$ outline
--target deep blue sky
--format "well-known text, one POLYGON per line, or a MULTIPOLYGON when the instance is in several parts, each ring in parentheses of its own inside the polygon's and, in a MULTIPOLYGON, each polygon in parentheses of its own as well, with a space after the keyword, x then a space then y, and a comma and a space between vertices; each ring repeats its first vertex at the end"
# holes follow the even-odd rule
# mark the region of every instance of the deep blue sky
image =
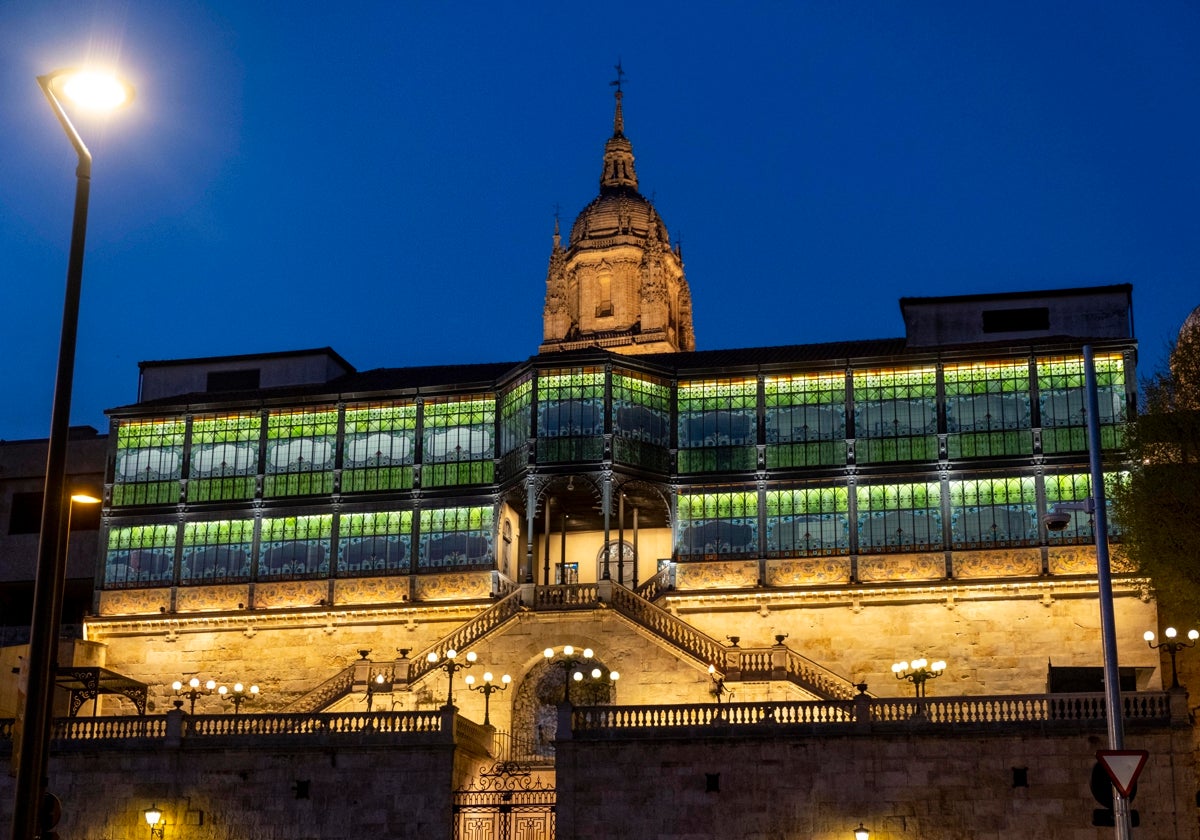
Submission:
POLYGON ((3 316, 0 439, 43 437, 48 433, 74 186, 74 154, 34 81, 37 74, 90 59, 112 59, 138 88, 135 105, 103 125, 80 121, 95 157, 73 421, 105 428, 104 409, 136 400, 139 361, 332 346, 358 368, 525 359, 537 351, 555 204, 561 205, 564 229, 596 193, 604 142, 611 133, 613 64, 620 58, 627 74, 625 116, 642 186, 683 248, 701 350, 902 335, 897 298, 1131 282, 1143 373, 1161 364, 1165 344, 1200 298, 1200 7, 1190 2, 797 2, 681 3, 218 2, 9 0, 0 5, 0 305, 3 316))

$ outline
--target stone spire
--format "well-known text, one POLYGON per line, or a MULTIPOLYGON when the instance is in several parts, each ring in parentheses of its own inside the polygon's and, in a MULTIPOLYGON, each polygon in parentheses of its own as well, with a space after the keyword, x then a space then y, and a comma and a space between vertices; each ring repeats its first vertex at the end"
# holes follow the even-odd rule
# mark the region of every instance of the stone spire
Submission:
POLYGON ((618 63, 618 80, 612 83, 616 88, 615 97, 614 134, 605 145, 604 166, 600 180, 601 194, 628 189, 637 191, 638 185, 631 142, 624 136, 621 85, 623 71, 618 63))

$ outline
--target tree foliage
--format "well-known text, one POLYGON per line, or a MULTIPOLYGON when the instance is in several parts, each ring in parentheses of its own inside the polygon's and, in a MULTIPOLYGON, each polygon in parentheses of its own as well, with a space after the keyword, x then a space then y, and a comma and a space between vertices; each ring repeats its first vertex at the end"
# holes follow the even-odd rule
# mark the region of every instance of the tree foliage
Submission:
POLYGON ((1126 444, 1134 465, 1129 478, 1114 493, 1115 512, 1122 530, 1125 553, 1138 572, 1149 577, 1154 585, 1164 623, 1192 627, 1200 624, 1200 324, 1184 329, 1171 348, 1169 367, 1143 384, 1142 409, 1130 426, 1126 444))

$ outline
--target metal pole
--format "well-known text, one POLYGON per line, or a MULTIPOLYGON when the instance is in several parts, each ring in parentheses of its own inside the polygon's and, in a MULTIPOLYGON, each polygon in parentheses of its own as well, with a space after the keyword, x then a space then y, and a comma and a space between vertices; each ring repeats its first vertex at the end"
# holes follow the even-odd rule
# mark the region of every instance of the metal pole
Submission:
MULTIPOLYGON (((1107 520, 1101 456, 1098 390, 1092 346, 1083 347, 1087 404, 1087 425, 1090 473, 1092 489, 1091 498, 1097 561, 1097 577, 1099 592, 1107 725, 1109 749, 1123 750, 1123 707, 1121 701, 1110 562, 1107 529, 1107 520)), ((1130 840, 1131 828, 1128 800, 1114 786, 1113 793, 1115 836, 1120 840, 1130 840)))
POLYGON ((65 577, 65 541, 60 540, 65 490, 65 472, 71 402, 91 171, 91 156, 51 89, 49 75, 37 79, 78 153, 77 181, 58 362, 53 399, 29 645, 27 690, 24 707, 20 752, 14 796, 12 840, 34 840, 38 830, 38 818, 47 780, 46 771, 50 737, 55 651, 58 635, 54 620, 56 614, 56 581, 65 577))

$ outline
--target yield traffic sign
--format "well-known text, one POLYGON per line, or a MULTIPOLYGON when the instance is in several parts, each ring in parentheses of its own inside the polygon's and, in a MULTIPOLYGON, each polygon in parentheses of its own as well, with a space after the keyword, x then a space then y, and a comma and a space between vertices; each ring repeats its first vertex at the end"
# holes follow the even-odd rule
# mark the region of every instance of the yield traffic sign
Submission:
POLYGON ((1108 775, 1114 786, 1123 797, 1129 797, 1149 756, 1148 750, 1099 750, 1096 754, 1097 759, 1108 775))

